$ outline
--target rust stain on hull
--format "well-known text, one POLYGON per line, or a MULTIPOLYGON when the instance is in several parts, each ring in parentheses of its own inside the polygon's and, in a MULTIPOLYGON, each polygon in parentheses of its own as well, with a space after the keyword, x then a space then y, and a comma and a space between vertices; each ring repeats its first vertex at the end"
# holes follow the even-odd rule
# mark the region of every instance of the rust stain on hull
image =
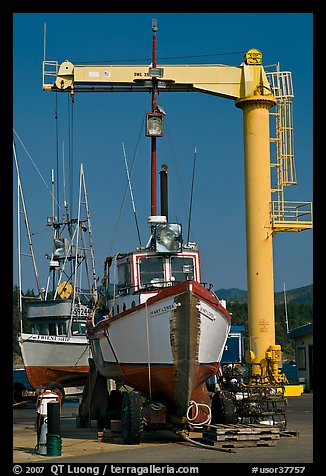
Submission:
POLYGON ((199 369, 199 360, 200 318, 197 307, 198 301, 194 296, 189 288, 185 293, 178 295, 175 300, 176 307, 173 314, 170 324, 170 334, 171 346, 174 364, 174 378, 175 382, 174 399, 177 415, 182 417, 186 414, 193 392, 197 385, 197 377, 199 369))
POLYGON ((63 387, 76 386, 81 386, 85 385, 88 373, 89 366, 67 366, 57 367, 37 366, 29 367, 25 367, 28 380, 31 386, 36 390, 42 385, 42 388, 51 382, 59 382, 63 387))

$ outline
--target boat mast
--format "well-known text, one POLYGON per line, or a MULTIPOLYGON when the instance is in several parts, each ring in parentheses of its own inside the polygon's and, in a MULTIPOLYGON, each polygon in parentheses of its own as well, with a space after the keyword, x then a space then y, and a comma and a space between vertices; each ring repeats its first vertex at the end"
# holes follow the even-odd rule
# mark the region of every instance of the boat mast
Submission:
POLYGON ((153 218, 157 217, 157 198, 156 157, 156 137, 163 137, 163 118, 164 114, 157 104, 156 96, 158 92, 159 78, 161 78, 163 74, 163 68, 157 68, 157 49, 156 44, 157 20, 153 18, 152 23, 153 38, 152 53, 152 64, 149 70, 150 81, 144 81, 150 83, 152 95, 152 111, 146 113, 146 136, 151 137, 151 222, 151 237, 148 246, 152 247, 156 229, 153 218))
POLYGON ((284 298, 285 314, 285 319, 286 329, 287 335, 289 332, 289 325, 288 318, 287 305, 286 292, 285 285, 285 281, 283 284, 284 289, 283 290, 284 294, 284 298))
MULTIPOLYGON (((151 216, 157 216, 157 205, 156 198, 157 200, 156 181, 156 136, 152 136, 151 139, 151 216)), ((153 18, 152 23, 153 38, 152 55, 152 68, 157 68, 157 43, 156 39, 157 25, 157 20, 153 18)), ((157 77, 152 75, 152 113, 156 112, 157 108, 156 94, 157 90, 157 77)))
MULTIPOLYGON (((72 325, 74 317, 74 311, 76 304, 76 299, 78 299, 78 304, 80 304, 80 294, 82 293, 81 278, 81 263, 84 262, 86 271, 86 276, 90 293, 90 299, 93 305, 96 305, 98 300, 97 291, 97 280, 95 268, 94 248, 93 246, 92 233, 87 195, 85 178, 83 164, 81 164, 80 169, 79 197, 78 204, 78 209, 77 222, 75 232, 76 235, 74 252, 75 256, 74 269, 73 273, 74 277, 73 288, 73 293, 71 311, 69 326, 67 333, 67 337, 72 335, 72 325), (91 265, 93 280, 91 280, 87 257, 87 252, 89 252, 91 259, 91 265), (87 220, 81 218, 82 213, 81 208, 83 204, 87 220), (88 232, 88 243, 86 243, 84 233, 88 232), (79 238, 81 241, 81 247, 79 247, 79 238), (85 220, 87 224, 87 228, 84 225, 85 220)), ((69 254, 73 245, 71 239, 71 245, 69 250, 69 254)))

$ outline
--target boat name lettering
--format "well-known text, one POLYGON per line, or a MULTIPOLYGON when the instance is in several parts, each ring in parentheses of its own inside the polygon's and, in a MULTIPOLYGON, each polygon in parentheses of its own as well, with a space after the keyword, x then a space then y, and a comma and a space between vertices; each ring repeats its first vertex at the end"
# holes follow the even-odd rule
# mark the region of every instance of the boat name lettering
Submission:
POLYGON ((157 308, 150 311, 149 314, 150 316, 154 316, 160 314, 173 310, 176 308, 176 304, 174 303, 170 304, 168 304, 168 305, 157 308))
POLYGON ((215 318, 214 312, 213 312, 209 309, 208 308, 203 306, 204 305, 199 305, 199 307, 198 308, 200 313, 207 317, 211 320, 215 320, 216 316, 215 318))
POLYGON ((63 336, 44 335, 32 335, 32 340, 39 340, 54 341, 63 342, 67 342, 71 339, 69 337, 63 336))
POLYGON ((92 310, 89 308, 75 308, 73 312, 73 315, 76 316, 87 316, 91 314, 92 310))

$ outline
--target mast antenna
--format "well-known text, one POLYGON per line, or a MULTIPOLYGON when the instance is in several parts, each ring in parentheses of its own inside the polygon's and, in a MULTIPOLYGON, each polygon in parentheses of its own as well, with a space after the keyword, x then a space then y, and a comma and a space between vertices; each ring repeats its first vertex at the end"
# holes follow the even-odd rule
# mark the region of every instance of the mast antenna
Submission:
POLYGON ((45 63, 46 59, 46 22, 44 22, 44 32, 43 49, 43 60, 45 63))

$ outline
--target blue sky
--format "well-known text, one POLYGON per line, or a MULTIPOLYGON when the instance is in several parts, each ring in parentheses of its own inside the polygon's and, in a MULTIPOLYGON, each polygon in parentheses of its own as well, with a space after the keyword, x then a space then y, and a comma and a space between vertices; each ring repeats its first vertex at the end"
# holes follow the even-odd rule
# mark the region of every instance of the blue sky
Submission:
MULTIPOLYGON (((245 51, 255 47, 263 53, 263 66, 280 63, 281 71, 292 71, 295 98, 293 102, 294 150, 298 184, 285 190, 285 200, 311 201, 313 196, 313 123, 312 119, 313 45, 313 15, 309 13, 154 13, 15 13, 13 37, 13 126, 21 141, 15 136, 19 165, 41 284, 46 284, 48 262, 43 256, 50 251, 50 233, 45 220, 51 213, 51 196, 21 144, 25 147, 49 186, 52 168, 56 168, 56 152, 55 111, 57 98, 59 154, 61 160, 63 146, 66 164, 68 160, 68 94, 58 94, 42 91, 43 31, 46 22, 46 59, 61 62, 67 59, 73 63, 130 64, 149 64, 151 60, 152 39, 151 22, 153 17, 158 19, 157 45, 158 64, 216 63, 236 66, 241 65, 245 51)), ((247 290, 246 262, 242 112, 234 106, 234 101, 195 92, 191 93, 160 93, 158 102, 166 112, 164 138, 158 140, 157 169, 164 163, 169 164, 169 220, 182 222, 186 239, 194 148, 197 152, 190 239, 198 243, 201 253, 203 281, 213 284, 214 289, 236 287, 247 290)), ((104 259, 110 253, 129 251, 138 245, 137 233, 129 194, 126 200, 116 236, 117 221, 127 181, 122 146, 123 142, 130 167, 135 154, 139 133, 140 138, 132 181, 133 192, 142 241, 145 246, 149 236, 147 218, 150 214, 150 141, 141 129, 145 112, 151 110, 150 97, 147 93, 76 93, 74 108, 73 155, 74 169, 73 206, 77 206, 78 176, 80 162, 84 165, 91 217, 97 274, 102 277, 104 259)), ((278 233, 273 240, 275 290, 291 289, 313 283, 313 229, 298 233, 278 233)), ((23 260, 23 289, 36 288, 29 260, 23 260)), ((13 271, 14 285, 17 281, 16 242, 14 241, 13 271)), ((16 176, 14 172, 13 199, 16 211, 16 176)), ((16 219, 14 215, 14 240, 16 240, 16 219)))

